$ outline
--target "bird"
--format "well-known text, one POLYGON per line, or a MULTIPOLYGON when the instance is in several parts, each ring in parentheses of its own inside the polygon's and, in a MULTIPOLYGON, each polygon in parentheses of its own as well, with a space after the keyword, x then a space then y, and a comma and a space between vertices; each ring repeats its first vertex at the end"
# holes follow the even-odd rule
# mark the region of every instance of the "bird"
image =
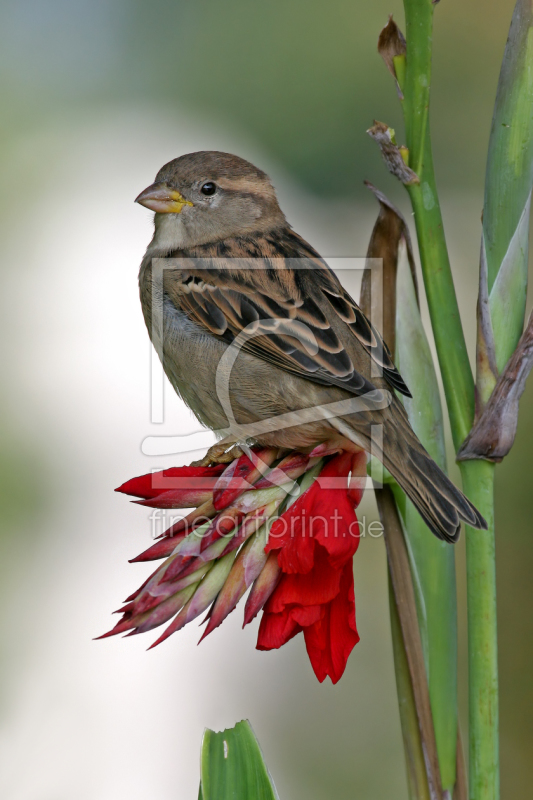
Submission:
MULTIPOLYGON (((429 528, 441 541, 456 542, 462 521, 475 528, 486 529, 485 519, 431 458, 412 429, 399 395, 411 396, 383 339, 317 251, 292 229, 280 207, 273 184, 266 173, 241 157, 218 151, 200 151, 180 156, 162 166, 154 181, 134 201, 154 212, 154 232, 140 266, 139 286, 142 311, 153 344, 174 389, 203 425, 215 431, 229 431, 232 423, 255 432, 253 439, 260 446, 309 452, 318 445, 345 450, 374 452, 416 507, 429 528), (382 433, 377 445, 372 434, 377 425, 382 433)), ((238 437, 228 435, 214 453, 221 456, 231 443, 238 447, 238 437)))

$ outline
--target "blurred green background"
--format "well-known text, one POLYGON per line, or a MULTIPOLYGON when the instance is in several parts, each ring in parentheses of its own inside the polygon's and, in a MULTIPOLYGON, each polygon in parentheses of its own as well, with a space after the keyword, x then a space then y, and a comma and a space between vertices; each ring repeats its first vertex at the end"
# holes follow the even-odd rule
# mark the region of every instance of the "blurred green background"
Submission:
MULTIPOLYGON (((150 235, 149 215, 131 203, 165 161, 191 149, 228 149, 248 157, 271 173, 288 219, 327 256, 364 255, 376 208, 361 182, 367 177, 410 214, 402 188, 386 172, 366 131, 375 117, 393 126, 402 141, 401 116, 394 85, 376 51, 377 35, 391 13, 403 24, 399 0, 358 1, 156 0, 2 0, 0 7, 0 189, 2 268, 1 514, 0 564, 2 796, 14 800, 194 798, 202 728, 229 726, 242 717, 250 717, 283 799, 407 797, 390 648, 383 542, 365 539, 356 558, 356 601, 361 640, 338 687, 316 684, 299 640, 271 655, 253 651, 255 631, 240 632, 240 610, 197 650, 197 631, 186 631, 149 655, 139 640, 93 643, 91 638, 109 627, 109 613, 145 574, 125 562, 147 545, 148 516, 111 493, 125 478, 174 461, 155 463, 140 453, 141 438, 155 432, 149 420, 149 347, 138 305, 135 272, 150 235)), ((513 5, 512 0, 442 0, 435 13, 432 127, 437 175, 463 319, 473 355, 477 269, 485 160, 497 79, 513 5)), ((531 581, 533 555, 530 447, 533 431, 533 383, 524 394, 515 449, 497 471, 497 519, 503 797, 525 797, 532 783, 533 637, 531 581)), ((464 542, 457 546, 461 608, 461 711, 466 724, 464 542)), ((155 433, 194 429, 189 413, 168 393, 166 421, 155 433)), ((370 497, 362 510, 369 520, 376 511, 370 497)))

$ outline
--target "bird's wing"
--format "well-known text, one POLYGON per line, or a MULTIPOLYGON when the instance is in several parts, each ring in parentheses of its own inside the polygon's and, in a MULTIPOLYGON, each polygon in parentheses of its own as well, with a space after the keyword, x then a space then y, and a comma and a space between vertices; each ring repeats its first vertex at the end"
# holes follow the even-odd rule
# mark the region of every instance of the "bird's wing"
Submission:
POLYGON ((307 242, 297 234, 291 231, 292 236, 298 243, 302 252, 309 258, 316 267, 312 274, 314 280, 318 285, 323 296, 325 296, 336 315, 349 329, 353 336, 376 364, 383 370, 383 376, 390 386, 402 394, 408 397, 412 396, 402 377, 396 367, 389 349, 382 337, 342 285, 333 271, 307 242))
POLYGON ((370 364, 370 358, 382 367, 383 375, 389 384, 404 394, 410 395, 380 336, 342 286, 333 272, 310 246, 289 229, 281 234, 255 238, 253 259, 243 240, 236 240, 233 247, 226 242, 224 247, 225 267, 213 258, 213 249, 206 250, 204 255, 197 250, 176 270, 165 270, 164 287, 166 296, 197 324, 228 343, 234 342, 246 351, 287 371, 321 384, 338 386, 359 396, 376 388, 372 382, 356 368, 355 362, 370 364), (348 351, 359 353, 362 357, 352 358, 348 351), (351 347, 345 347, 347 331, 351 347), (230 259, 235 256, 240 257, 237 263, 230 259))

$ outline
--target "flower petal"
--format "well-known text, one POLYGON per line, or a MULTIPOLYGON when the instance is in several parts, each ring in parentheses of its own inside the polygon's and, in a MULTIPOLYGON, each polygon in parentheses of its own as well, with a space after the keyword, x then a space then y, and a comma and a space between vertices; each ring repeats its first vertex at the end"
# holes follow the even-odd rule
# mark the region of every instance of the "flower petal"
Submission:
POLYGON ((264 475, 255 485, 256 489, 285 485, 293 481, 304 473, 310 467, 310 457, 304 453, 292 452, 282 460, 279 464, 264 475))
POLYGON ((269 555, 265 564, 261 572, 253 584, 245 606, 243 627, 251 622, 263 607, 277 586, 281 575, 281 570, 278 564, 277 554, 274 552, 269 555))
POLYGON ((353 572, 352 563, 348 562, 343 569, 339 593, 325 608, 324 616, 313 625, 304 628, 304 636, 307 650, 314 672, 321 683, 328 674, 335 685, 344 672, 348 658, 353 648, 360 638, 356 629, 353 572))
POLYGON ((247 551, 250 549, 251 540, 249 540, 240 551, 232 566, 228 576, 217 597, 210 612, 208 624, 200 640, 201 641, 211 632, 222 623, 225 618, 233 611, 244 594, 247 588, 245 580, 245 559, 247 551))
POLYGON ((277 449, 265 449, 258 452, 251 451, 252 459, 244 454, 229 464, 217 481, 213 491, 213 500, 216 510, 220 511, 233 504, 236 499, 244 492, 253 488, 254 483, 260 478, 274 460, 277 453, 277 449))
POLYGON ((297 606, 302 607, 320 605, 330 602, 339 592, 341 575, 340 571, 332 566, 327 553, 322 546, 317 545, 313 570, 305 574, 283 574, 275 592, 271 596, 265 608, 265 613, 281 613, 288 607, 297 606))
POLYGON ((115 491, 146 499, 153 498, 162 493, 171 490, 195 489, 212 490, 215 485, 217 478, 224 470, 224 465, 216 465, 212 467, 202 467, 184 466, 141 475, 127 481, 119 487, 115 491))
POLYGON ((264 613, 260 623, 256 648, 259 650, 267 650, 276 649, 282 646, 301 631, 302 629, 294 619, 290 615, 284 614, 268 614, 264 613))
POLYGON ((300 496, 272 526, 266 551, 280 550, 279 559, 280 566, 285 573, 307 573, 312 569, 314 556, 314 542, 320 543, 328 551, 333 566, 340 567, 353 557, 358 545, 360 532, 352 501, 348 498, 348 477, 352 464, 352 453, 342 453, 326 464, 319 476, 304 494, 300 496))
POLYGON ((223 586, 232 566, 235 557, 235 553, 230 553, 215 564, 202 581, 191 598, 159 638, 151 645, 150 650, 166 639, 173 633, 180 630, 209 607, 216 597, 223 586))

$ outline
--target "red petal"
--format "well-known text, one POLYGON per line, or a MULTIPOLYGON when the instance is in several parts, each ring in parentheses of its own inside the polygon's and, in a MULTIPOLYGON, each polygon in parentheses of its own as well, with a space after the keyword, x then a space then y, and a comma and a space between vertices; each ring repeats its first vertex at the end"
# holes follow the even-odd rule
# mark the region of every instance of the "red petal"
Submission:
POLYGON ((306 574, 313 568, 315 543, 314 539, 305 533, 305 509, 300 507, 292 511, 297 502, 272 525, 265 551, 270 552, 276 550, 281 550, 278 554, 278 561, 283 572, 288 574, 293 573, 306 574))
POLYGON ((183 531, 187 535, 191 533, 193 529, 202 525, 211 520, 217 514, 210 499, 208 501, 190 512, 187 516, 183 517, 169 527, 164 534, 164 538, 174 538, 183 531))
POLYGON ((263 569, 253 584, 245 606, 243 627, 251 622, 257 614, 263 607, 275 589, 280 579, 281 572, 277 560, 276 554, 272 553, 268 557, 263 569))
MULTIPOLYGON (((187 574, 189 574, 197 568, 197 559, 195 555, 182 555, 178 553, 174 559, 170 560, 168 566, 163 573, 160 579, 159 583, 171 583, 179 578, 183 578, 187 574)), ((167 562, 163 563, 163 568, 164 568, 167 562)))
POLYGON ((308 520, 308 527, 311 535, 328 551, 332 564, 338 568, 342 567, 346 561, 351 560, 357 549, 360 537, 360 531, 357 519, 352 504, 347 497, 347 490, 323 489, 319 488, 317 483, 317 488, 313 501, 313 505, 308 520))
POLYGON ((137 504, 153 508, 170 509, 195 508, 205 503, 212 498, 212 484, 208 489, 194 488, 187 488, 175 489, 162 492, 151 498, 133 501, 137 504))
POLYGON ((173 551, 180 541, 182 541, 186 534, 183 532, 172 537, 165 537, 157 542, 138 556, 130 560, 130 563, 142 562, 146 561, 155 560, 167 557, 171 555, 173 551))
POLYGON ((247 477, 255 471, 254 467, 248 456, 244 454, 229 464, 218 479, 213 492, 213 500, 215 508, 218 511, 228 506, 243 492, 252 488, 252 483, 247 482, 247 477))
POLYGON ((256 648, 259 650, 269 650, 279 648, 300 632, 303 629, 298 625, 296 621, 286 614, 282 614, 264 613, 260 623, 256 648))
POLYGON ((213 605, 210 610, 208 624, 200 640, 201 641, 210 633, 221 624, 228 615, 233 611, 244 594, 247 588, 245 580, 244 563, 244 559, 246 552, 244 549, 238 555, 226 580, 213 605))
POLYGON ((324 606, 320 605, 310 606, 303 608, 293 608, 290 613, 291 618, 293 619, 303 628, 313 625, 321 619, 324 615, 324 606))
POLYGON ((342 453, 326 464, 320 475, 307 491, 272 525, 266 551, 281 550, 278 557, 280 566, 285 573, 307 573, 313 568, 314 542, 320 543, 329 553, 332 565, 338 568, 352 558, 358 546, 360 530, 352 503, 348 497, 348 483, 347 478, 352 466, 352 453, 342 453))
POLYGON ((276 649, 280 647, 308 626, 318 622, 324 613, 323 607, 319 605, 306 608, 294 608, 286 613, 277 613, 265 612, 261 620, 256 648, 260 650, 276 649))
POLYGON ((297 452, 293 452, 284 458, 276 467, 271 470, 255 484, 255 489, 271 487, 277 485, 284 485, 301 476, 306 470, 310 460, 310 456, 297 452))
POLYGON ((284 611, 286 607, 295 606, 305 607, 319 605, 330 602, 339 592, 341 573, 331 565, 327 553, 323 547, 317 544, 316 551, 315 564, 313 570, 305 574, 284 574, 265 607, 266 612, 279 613, 284 611))
POLYGON ((216 465, 212 467, 200 467, 184 466, 147 474, 131 479, 120 486, 115 491, 146 499, 153 498, 162 493, 172 489, 213 489, 217 476, 223 472, 225 465, 216 465))
POLYGON ((321 683, 328 674, 334 684, 339 680, 345 669, 348 658, 353 648, 360 638, 357 632, 355 616, 355 607, 353 577, 353 570, 351 562, 345 565, 342 574, 339 593, 325 608, 324 616, 312 626, 304 628, 304 636, 307 650, 314 672, 321 683))
POLYGON ((233 504, 236 499, 246 491, 252 489, 256 481, 261 477, 262 473, 273 461, 277 452, 273 449, 265 449, 252 454, 252 460, 244 454, 227 466, 223 473, 218 479, 213 491, 213 502, 217 511, 222 510, 233 504))

